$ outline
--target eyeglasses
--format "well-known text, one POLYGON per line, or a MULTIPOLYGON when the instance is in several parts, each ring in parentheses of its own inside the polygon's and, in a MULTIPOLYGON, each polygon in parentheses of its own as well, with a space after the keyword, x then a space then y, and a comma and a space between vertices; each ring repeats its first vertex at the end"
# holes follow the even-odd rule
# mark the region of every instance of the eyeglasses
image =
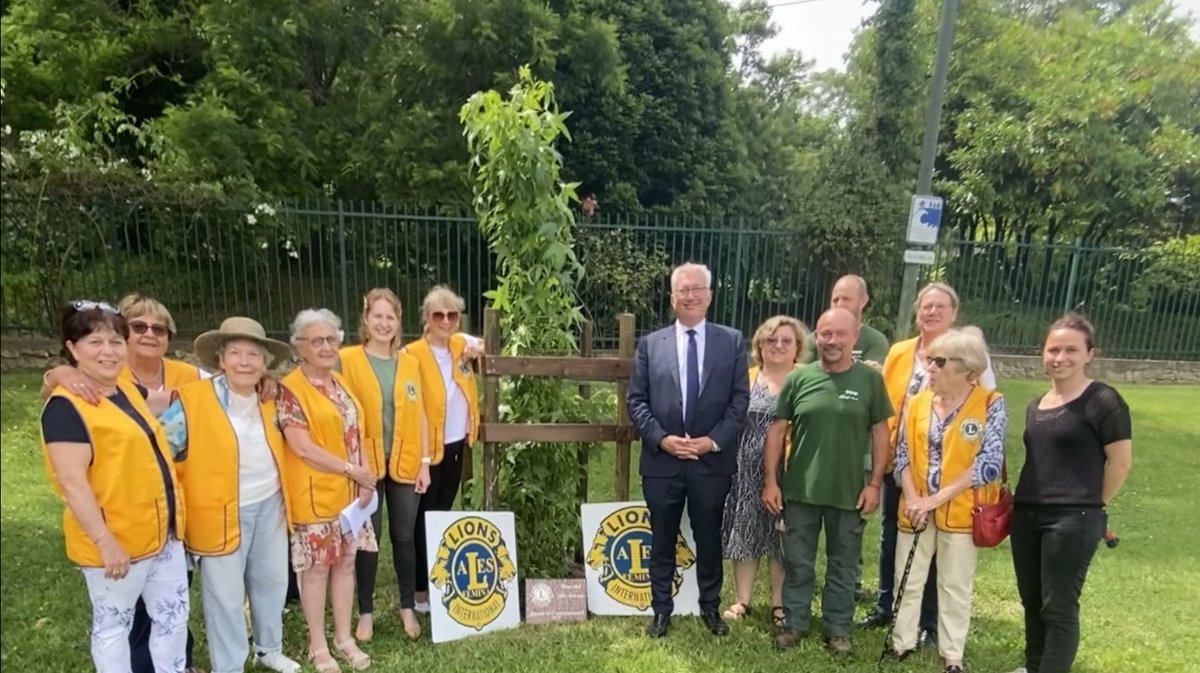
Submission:
POLYGON ((72 308, 77 312, 85 311, 98 310, 113 315, 118 315, 119 311, 116 308, 105 302, 99 302, 87 300, 76 300, 71 303, 72 308))
POLYGON ((134 333, 139 335, 143 335, 148 331, 152 333, 155 337, 163 338, 169 335, 169 330, 167 326, 159 324, 150 324, 140 321, 133 321, 128 324, 130 330, 134 333))
POLYGON ((948 361, 961 361, 961 358, 953 357, 930 356, 926 358, 927 365, 936 365, 940 369, 944 368, 948 361))
POLYGON ((340 343, 340 339, 335 335, 330 335, 332 336, 314 337, 303 340, 307 344, 316 349, 318 349, 326 345, 333 347, 337 347, 340 343))
POLYGON ((794 339, 785 337, 769 337, 764 340, 768 345, 775 346, 784 346, 784 347, 793 345, 797 342, 794 339))
POLYGON ((435 322, 449 321, 453 322, 458 320, 460 316, 459 311, 450 311, 446 312, 442 311, 434 311, 431 315, 435 322))
POLYGON ((676 289, 672 293, 679 297, 699 296, 708 292, 709 288, 702 286, 696 287, 684 287, 676 289))

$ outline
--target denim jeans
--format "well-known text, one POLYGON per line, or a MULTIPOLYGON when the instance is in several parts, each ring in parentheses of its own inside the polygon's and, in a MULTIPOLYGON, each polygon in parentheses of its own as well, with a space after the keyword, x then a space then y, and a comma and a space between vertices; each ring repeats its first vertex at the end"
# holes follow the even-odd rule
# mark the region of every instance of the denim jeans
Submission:
POLYGON ((1029 673, 1069 673, 1080 642, 1079 601, 1091 561, 1106 528, 1106 515, 1102 508, 1018 506, 1014 507, 1010 529, 1013 564, 1025 618, 1025 666, 1029 673))
POLYGON ((243 605, 248 596, 255 651, 262 653, 282 651, 283 626, 282 617, 288 583, 288 537, 282 494, 278 493, 265 500, 239 507, 240 544, 237 550, 225 556, 202 558, 200 562, 201 595, 212 673, 243 673, 249 651, 243 605))
MULTIPOLYGON (((881 493, 881 534, 879 562, 879 587, 876 614, 890 620, 894 615, 895 595, 895 571, 898 562, 901 568, 906 559, 896 559, 899 505, 902 488, 895 482, 893 474, 887 473, 884 478, 881 493)), ((923 587, 923 597, 919 619, 920 628, 932 632, 937 630, 938 615, 936 576, 936 557, 931 561, 928 578, 923 587)))

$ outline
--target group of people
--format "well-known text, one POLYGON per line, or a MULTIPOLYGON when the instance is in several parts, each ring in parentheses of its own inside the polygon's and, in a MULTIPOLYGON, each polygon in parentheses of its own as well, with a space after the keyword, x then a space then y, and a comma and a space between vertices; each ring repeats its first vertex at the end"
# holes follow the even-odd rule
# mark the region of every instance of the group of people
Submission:
MULTIPOLYGON (((861 321, 869 297, 864 279, 846 275, 835 284, 830 309, 821 315, 812 334, 795 318, 775 315, 757 329, 748 348, 740 331, 706 321, 713 281, 706 266, 687 263, 672 270, 670 295, 676 322, 639 340, 626 403, 642 443, 640 470, 652 528, 650 575, 654 616, 645 631, 652 638, 669 634, 676 541, 685 507, 694 533, 700 614, 705 627, 717 636, 729 633, 728 622, 750 616, 753 584, 761 558, 768 558, 776 648, 793 648, 811 629, 817 547, 824 529, 827 562, 819 626, 829 651, 850 654, 856 587, 860 583, 865 516, 882 509, 877 605, 860 627, 893 626, 889 652, 901 660, 921 646, 937 647, 945 673, 962 673, 971 616, 973 577, 978 553, 973 533, 975 509, 996 504, 1007 481, 1005 442, 1009 411, 996 383, 983 333, 972 327, 955 327, 960 302, 954 288, 935 281, 919 291, 914 308, 918 335, 890 346, 884 336, 861 321), (735 602, 719 611, 724 559, 733 561, 735 602)), ((1095 354, 1093 326, 1081 316, 1070 313, 1050 326, 1041 352, 1050 389, 1027 406, 1024 438, 1025 460, 1013 498, 1010 547, 1025 624, 1024 665, 1013 673, 1068 673, 1079 644, 1079 601, 1089 564, 1106 529, 1105 505, 1117 494, 1131 467, 1130 410, 1115 389, 1088 377, 1086 367, 1095 354)))
MULTIPOLYGON (((319 673, 367 669, 372 659, 358 644, 373 638, 378 551, 385 514, 399 596, 398 615, 408 638, 421 637, 417 612, 429 611, 423 512, 451 509, 458 493, 465 447, 475 441, 480 419, 473 361, 482 344, 459 331, 463 298, 439 285, 422 302, 423 337, 401 344, 401 302, 390 289, 373 289, 363 297, 360 345, 346 346, 341 319, 327 309, 304 309, 293 319, 290 343, 273 340, 253 318, 232 317, 194 340, 199 367, 165 357, 177 325, 161 302, 134 294, 117 305, 79 300, 64 308, 60 335, 67 364, 46 372, 41 445, 52 484, 65 503, 63 526, 67 556, 81 568, 93 608, 91 651, 98 673, 195 672, 188 622, 192 568, 196 568, 213 673, 240 673, 250 658, 270 670, 293 673, 302 667, 283 653, 282 617, 291 579, 296 579, 309 639, 306 657, 319 673), (379 509, 360 530, 342 530, 339 513, 376 501, 379 509), (293 358, 299 364, 277 381, 269 371, 293 358), (334 640, 326 642, 326 600, 332 604, 334 640), (359 618, 352 624, 356 586, 359 618)), ((776 648, 790 649, 811 630, 817 548, 824 529, 827 561, 820 628, 830 652, 849 653, 866 515, 882 508, 878 603, 864 627, 894 625, 890 648, 901 659, 923 644, 937 647, 946 673, 963 671, 977 551, 972 534, 974 508, 996 502, 1006 475, 1004 440, 1009 416, 979 330, 955 327, 960 302, 952 287, 934 282, 920 290, 914 307, 919 335, 893 345, 861 319, 870 296, 860 276, 842 277, 812 333, 796 318, 776 315, 758 327, 748 347, 740 331, 705 321, 713 290, 710 270, 690 262, 673 269, 670 281, 675 322, 638 342, 627 397, 629 416, 643 442, 639 471, 653 530, 649 564, 653 614, 646 635, 663 638, 670 629, 677 540, 685 507, 693 528, 701 620, 714 635, 728 634, 730 621, 748 617, 759 560, 768 558, 776 648), (724 559, 733 560, 735 602, 719 611, 724 559)), ((1051 388, 1026 409, 1025 455, 1011 520, 1012 557, 1025 618, 1025 673, 1067 673, 1079 642, 1078 606, 1087 568, 1106 527, 1104 507, 1117 493, 1131 466, 1130 411, 1115 389, 1087 377, 1086 366, 1094 355, 1093 328, 1083 317, 1069 314, 1049 327, 1042 354, 1051 388)))
POLYGON ((302 665, 283 654, 283 614, 291 579, 296 579, 309 637, 307 658, 318 673, 368 669, 372 660, 358 645, 373 638, 379 537, 385 509, 399 593, 399 617, 408 638, 421 636, 417 613, 429 610, 422 512, 450 509, 458 494, 464 447, 474 441, 479 419, 476 385, 470 362, 481 353, 481 342, 458 331, 464 301, 446 286, 432 288, 422 303, 423 337, 401 346, 401 302, 391 290, 375 288, 363 298, 360 345, 345 346, 341 319, 327 309, 304 309, 293 320, 289 344, 269 338, 261 324, 248 317, 230 317, 194 341, 199 367, 165 357, 169 341, 178 331, 166 306, 136 294, 114 305, 79 300, 64 308, 61 323, 62 354, 69 363, 46 372, 43 389, 42 447, 52 484, 65 503, 63 526, 67 556, 81 568, 93 608, 91 652, 98 673, 196 672, 188 623, 191 567, 197 568, 209 654, 213 673, 241 673, 249 660, 276 672, 295 673, 302 665), (349 506, 367 507, 376 499, 379 508, 361 530, 343 531, 339 516, 349 506), (299 365, 277 381, 267 372, 295 357, 299 365), (325 632, 327 596, 333 612, 334 638, 331 651, 325 632), (360 618, 351 632, 356 585, 360 618))

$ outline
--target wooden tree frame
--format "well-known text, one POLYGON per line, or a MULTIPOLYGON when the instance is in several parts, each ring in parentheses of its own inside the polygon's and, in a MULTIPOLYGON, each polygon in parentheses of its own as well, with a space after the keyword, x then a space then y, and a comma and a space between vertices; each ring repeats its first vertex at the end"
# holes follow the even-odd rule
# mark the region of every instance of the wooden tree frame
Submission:
MULTIPOLYGON (((501 444, 519 442, 577 443, 615 442, 616 448, 614 483, 617 500, 627 500, 629 495, 631 444, 636 435, 630 422, 626 401, 635 345, 635 322, 633 314, 618 315, 619 336, 617 357, 591 357, 591 325, 585 325, 581 356, 502 356, 498 313, 492 308, 484 309, 484 330, 485 353, 480 364, 480 372, 483 379, 483 417, 478 435, 483 443, 484 509, 494 510, 499 504, 499 453, 501 444), (499 381, 504 376, 548 377, 583 382, 616 382, 617 386, 617 420, 611 424, 573 423, 499 423, 499 381)), ((586 467, 586 452, 580 450, 580 463, 586 467)), ((586 496, 586 481, 581 481, 580 490, 586 496)), ((585 383, 580 392, 591 393, 585 383)))

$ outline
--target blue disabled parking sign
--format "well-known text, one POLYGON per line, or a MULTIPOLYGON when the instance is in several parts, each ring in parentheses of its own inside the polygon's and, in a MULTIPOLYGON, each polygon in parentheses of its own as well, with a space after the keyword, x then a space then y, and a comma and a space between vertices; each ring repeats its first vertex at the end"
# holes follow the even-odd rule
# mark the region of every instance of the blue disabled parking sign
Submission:
POLYGON ((943 210, 943 199, 939 197, 926 195, 914 195, 912 199, 907 230, 907 239, 909 243, 932 246, 936 244, 943 210))

